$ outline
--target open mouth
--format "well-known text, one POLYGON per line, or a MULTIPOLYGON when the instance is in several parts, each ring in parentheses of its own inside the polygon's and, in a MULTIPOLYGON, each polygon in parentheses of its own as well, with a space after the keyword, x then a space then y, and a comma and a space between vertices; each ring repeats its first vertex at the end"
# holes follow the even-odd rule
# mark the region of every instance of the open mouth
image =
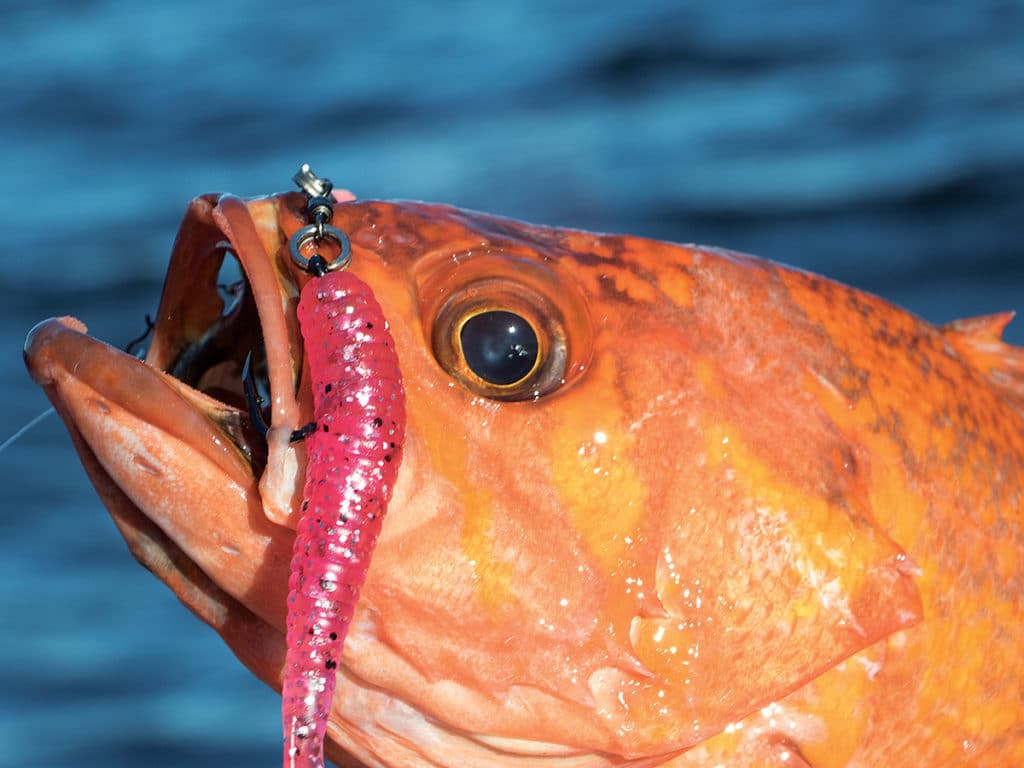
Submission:
POLYGON ((311 409, 307 394, 303 396, 302 340, 295 313, 301 280, 288 256, 282 226, 289 221, 295 229, 301 222, 303 198, 299 193, 246 202, 234 197, 200 197, 190 206, 175 243, 146 361, 217 405, 203 409, 247 460, 254 478, 262 477, 268 461, 267 428, 290 432, 311 409))
POLYGON ((261 475, 266 465, 266 426, 270 420, 270 411, 266 406, 271 398, 267 358, 259 315, 252 289, 237 256, 227 242, 210 256, 220 264, 218 278, 213 284, 206 282, 195 286, 196 307, 222 305, 220 313, 196 339, 179 336, 185 324, 159 323, 154 329, 154 339, 160 339, 161 348, 179 349, 177 357, 165 365, 158 365, 177 380, 216 401, 235 413, 234 418, 220 417, 219 422, 226 434, 248 458, 255 476, 261 475))
MULTIPOLYGON (((287 439, 309 405, 302 405, 302 343, 294 310, 299 278, 289 261, 278 219, 286 202, 302 214, 300 195, 248 202, 213 195, 196 199, 189 207, 175 244, 145 361, 88 336, 84 325, 71 318, 51 319, 34 328, 25 343, 25 361, 33 377, 44 389, 65 422, 87 472, 136 558, 169 586, 201 618, 225 635, 225 622, 242 622, 251 631, 276 633, 282 627, 291 540, 265 515, 266 501, 259 485, 269 466, 285 455, 289 478, 301 478, 303 460, 287 439), (272 426, 267 439, 262 435, 261 418, 272 426), (249 394, 242 371, 249 360, 249 394)), ((276 509, 290 511, 294 503, 294 482, 281 493, 276 509)), ((257 673, 272 684, 277 673, 272 664, 257 673)))

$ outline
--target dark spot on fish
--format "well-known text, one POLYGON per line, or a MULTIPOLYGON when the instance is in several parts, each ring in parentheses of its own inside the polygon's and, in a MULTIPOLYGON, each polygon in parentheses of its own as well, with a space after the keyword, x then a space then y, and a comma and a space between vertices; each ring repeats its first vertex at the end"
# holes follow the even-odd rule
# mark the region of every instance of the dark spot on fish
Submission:
POLYGON ((308 499, 303 501, 301 508, 302 511, 306 511, 308 509, 309 505, 309 501, 308 499))
POLYGON ((379 417, 375 417, 372 423, 375 428, 380 428, 383 424, 383 420, 379 417))
POLYGON ((383 459, 387 462, 391 462, 392 461, 392 457, 390 454, 386 454, 383 459))
POLYGON ((365 327, 368 329, 372 329, 374 327, 372 322, 367 322, 365 327))
POLYGON ((324 433, 328 433, 329 432, 329 428, 327 424, 325 422, 322 426, 322 430, 324 433))
POLYGON ((329 670, 334 670, 337 666, 337 665, 336 661, 332 660, 327 660, 325 664, 325 668, 329 670))
POLYGON ((329 383, 325 385, 324 389, 325 393, 329 393, 331 392, 333 388, 332 384, 329 383))
POLYGON ((330 640, 334 641, 337 640, 337 636, 338 637, 336 632, 331 632, 329 635, 330 640))

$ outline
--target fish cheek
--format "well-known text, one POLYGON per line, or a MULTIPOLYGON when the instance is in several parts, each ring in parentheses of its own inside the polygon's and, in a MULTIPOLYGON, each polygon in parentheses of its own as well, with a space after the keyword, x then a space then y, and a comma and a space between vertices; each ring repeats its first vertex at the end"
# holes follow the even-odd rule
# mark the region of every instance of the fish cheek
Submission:
MULTIPOLYGON (((611 592, 620 600, 618 622, 629 618, 630 648, 652 676, 619 681, 601 700, 633 730, 639 750, 643 741, 693 744, 812 679, 872 643, 921 619, 921 607, 912 563, 874 521, 867 484, 857 480, 854 461, 827 418, 796 392, 781 407, 795 410, 795 424, 772 412, 753 384, 686 343, 636 338, 633 349, 658 348, 661 354, 615 354, 597 340, 594 364, 589 371, 595 385, 592 416, 566 420, 551 446, 577 446, 555 461, 558 488, 594 549, 604 553, 609 580, 623 579, 611 592), (807 452, 787 450, 771 434, 784 426, 786 439, 807 452), (606 471, 618 488, 601 487, 606 471)), ((586 378, 573 393, 591 397, 586 378)))

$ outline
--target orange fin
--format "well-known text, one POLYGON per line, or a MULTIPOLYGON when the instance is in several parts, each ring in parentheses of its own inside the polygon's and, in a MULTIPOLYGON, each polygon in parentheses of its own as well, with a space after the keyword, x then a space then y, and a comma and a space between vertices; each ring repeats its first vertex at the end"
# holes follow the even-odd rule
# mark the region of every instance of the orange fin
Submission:
POLYGON ((1001 340, 1004 329, 1014 317, 1013 311, 952 321, 940 327, 947 340, 956 348, 959 353, 981 371, 992 384, 1016 410, 1024 414, 1024 348, 1011 345, 1001 340))

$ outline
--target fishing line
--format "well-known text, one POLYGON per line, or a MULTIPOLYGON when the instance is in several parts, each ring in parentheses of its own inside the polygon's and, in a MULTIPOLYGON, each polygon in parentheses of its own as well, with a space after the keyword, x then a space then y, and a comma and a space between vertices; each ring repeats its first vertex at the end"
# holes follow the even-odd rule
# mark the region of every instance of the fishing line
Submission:
MULTIPOLYGON (((145 350, 141 347, 152 333, 155 325, 149 314, 145 314, 146 330, 136 338, 128 342, 123 349, 127 353, 139 359, 144 358, 145 350)), ((39 423, 46 417, 55 412, 55 408, 51 406, 32 419, 0 444, 0 454, 28 431, 39 423)))
POLYGON ((0 443, 0 453, 6 449, 30 429, 42 421, 46 417, 55 412, 55 408, 51 406, 47 409, 32 419, 2 443, 0 443))

